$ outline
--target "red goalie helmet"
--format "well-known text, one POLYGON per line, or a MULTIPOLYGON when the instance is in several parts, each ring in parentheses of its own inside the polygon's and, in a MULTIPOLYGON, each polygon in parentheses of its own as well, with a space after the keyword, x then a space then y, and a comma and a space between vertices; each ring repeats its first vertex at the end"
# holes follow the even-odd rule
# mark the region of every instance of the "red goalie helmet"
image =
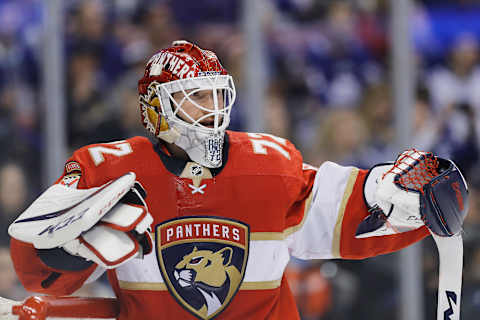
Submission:
POLYGON ((154 81, 161 83, 182 79, 208 75, 212 74, 228 75, 227 71, 223 68, 219 60, 214 52, 208 50, 202 49, 196 45, 187 41, 181 40, 173 42, 171 47, 163 49, 156 54, 149 60, 145 69, 144 76, 139 81, 138 90, 140 94, 146 94, 148 86, 154 81))
POLYGON ((138 84, 142 122, 146 129, 156 136, 170 143, 174 143, 186 151, 191 159, 207 167, 219 167, 222 162, 222 151, 224 132, 230 122, 230 112, 236 96, 235 89, 232 78, 222 66, 214 52, 203 49, 192 43, 183 40, 173 42, 172 46, 162 50, 150 58, 146 66, 144 75, 138 84), (196 102, 194 98, 197 92, 209 90, 212 96, 213 106, 204 106, 196 102), (187 101, 202 111, 202 116, 195 120, 182 107, 187 101), (180 100, 174 100, 173 95, 178 92, 182 92, 184 98, 180 100), (207 126, 203 124, 207 118, 212 119, 213 125, 207 126), (183 120, 178 114, 184 115, 183 120), (220 93, 223 98, 217 98, 220 93))

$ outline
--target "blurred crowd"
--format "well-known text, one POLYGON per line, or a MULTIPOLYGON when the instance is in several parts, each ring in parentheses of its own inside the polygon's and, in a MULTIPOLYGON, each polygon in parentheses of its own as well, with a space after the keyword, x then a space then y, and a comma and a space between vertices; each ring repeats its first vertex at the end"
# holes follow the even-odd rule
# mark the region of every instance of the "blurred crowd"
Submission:
MULTIPOLYGON (((322 1, 318 0, 262 0, 265 13, 262 17, 268 78, 265 106, 266 132, 288 138, 303 152, 305 161, 317 166, 326 160, 364 168, 395 158, 396 154, 392 97, 389 25, 390 14, 387 0, 322 1)), ((238 99, 232 115, 231 130, 247 129, 243 105, 246 44, 242 21, 242 0, 188 0, 120 0, 110 1, 88 0, 64 0, 65 89, 68 151, 93 142, 106 142, 145 134, 139 119, 136 85, 148 57, 177 39, 186 39, 215 51, 236 81, 238 99)), ((464 229, 465 249, 463 319, 475 319, 480 312, 480 173, 479 143, 480 125, 480 5, 475 1, 426 1, 414 1, 410 19, 415 55, 415 96, 412 117, 411 146, 454 160, 465 173, 471 191, 471 206, 464 229)), ((42 94, 43 16, 44 2, 39 0, 0 0, 0 146, 0 222, 3 227, 0 234, 0 296, 19 299, 26 295, 17 282, 9 261, 6 226, 42 192, 43 119, 47 116, 42 94)), ((396 319, 399 303, 397 255, 389 255, 361 261, 292 261, 288 269, 289 283, 296 296, 302 319, 396 319)), ((423 244, 423 270, 427 319, 433 319, 436 311, 437 257, 434 243, 427 239, 423 244)), ((101 283, 97 286, 88 286, 81 294, 100 295, 109 293, 101 283)))

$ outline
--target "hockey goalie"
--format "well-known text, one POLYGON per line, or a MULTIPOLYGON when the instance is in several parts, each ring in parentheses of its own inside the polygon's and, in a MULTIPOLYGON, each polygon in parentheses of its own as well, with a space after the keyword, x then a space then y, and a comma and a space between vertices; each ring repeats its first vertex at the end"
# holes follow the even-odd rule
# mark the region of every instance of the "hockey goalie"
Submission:
POLYGON ((168 48, 161 50, 148 61, 144 75, 138 85, 141 122, 157 138, 155 143, 144 137, 136 137, 114 143, 89 145, 77 150, 66 163, 63 175, 9 226, 12 259, 21 282, 30 291, 54 295, 68 295, 106 272, 119 304, 118 320, 207 319, 300 319, 284 273, 290 256, 306 259, 362 259, 399 250, 424 238, 432 232, 443 238, 453 237, 460 232, 468 204, 468 189, 459 170, 452 162, 424 152, 413 150, 402 152, 395 162, 364 170, 327 162, 316 168, 303 163, 301 154, 289 141, 272 135, 228 131, 230 112, 236 96, 233 80, 213 52, 186 41, 176 41, 168 48))

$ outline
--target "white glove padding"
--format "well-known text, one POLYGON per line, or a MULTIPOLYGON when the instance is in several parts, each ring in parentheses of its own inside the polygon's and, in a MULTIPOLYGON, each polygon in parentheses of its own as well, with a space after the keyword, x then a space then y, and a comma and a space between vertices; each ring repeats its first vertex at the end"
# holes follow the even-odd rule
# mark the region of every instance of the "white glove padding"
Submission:
MULTIPOLYGON (((64 250, 73 255, 77 255, 94 262, 107 269, 115 268, 135 257, 140 257, 151 252, 152 248, 152 240, 150 234, 150 227, 153 221, 152 216, 148 213, 146 205, 142 205, 118 203, 108 214, 104 216, 98 224, 77 238, 67 243, 62 246, 64 250)), ((143 201, 137 190, 131 189, 141 201, 143 201)))
POLYGON ((33 244, 34 248, 45 249, 60 247, 67 252, 95 262, 105 268, 113 268, 137 256, 141 257, 151 251, 152 245, 149 229, 153 219, 149 213, 142 196, 145 192, 139 183, 134 181, 136 177, 134 173, 129 173, 100 187, 82 190, 58 185, 51 186, 23 213, 19 216, 9 228, 9 234, 16 239, 33 244))
POLYGON ((48 249, 58 247, 78 237, 81 233, 90 229, 105 215, 110 211, 113 207, 135 184, 136 175, 131 172, 119 178, 109 182, 99 187, 87 189, 78 189, 56 184, 50 187, 25 210, 10 226, 8 231, 11 236, 19 240, 32 244, 36 249, 48 249))
POLYGON ((363 238, 375 236, 384 236, 413 230, 425 225, 420 214, 420 203, 418 193, 404 190, 398 187, 394 182, 395 173, 385 174, 393 167, 393 163, 387 164, 380 164, 371 168, 365 181, 364 190, 364 197, 371 213, 358 227, 356 235, 357 238, 363 238))

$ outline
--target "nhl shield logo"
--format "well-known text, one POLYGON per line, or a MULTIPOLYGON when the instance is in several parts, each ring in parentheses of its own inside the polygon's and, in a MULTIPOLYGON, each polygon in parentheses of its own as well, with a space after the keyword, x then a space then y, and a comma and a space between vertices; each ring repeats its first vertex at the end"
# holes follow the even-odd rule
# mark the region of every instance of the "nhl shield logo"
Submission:
POLYGON ((248 259, 249 245, 249 226, 239 221, 216 217, 182 217, 158 224, 155 229, 157 249, 156 254, 158 263, 164 280, 170 292, 179 303, 183 307, 198 318, 204 320, 212 319, 222 312, 231 301, 237 292, 243 280, 248 259))

